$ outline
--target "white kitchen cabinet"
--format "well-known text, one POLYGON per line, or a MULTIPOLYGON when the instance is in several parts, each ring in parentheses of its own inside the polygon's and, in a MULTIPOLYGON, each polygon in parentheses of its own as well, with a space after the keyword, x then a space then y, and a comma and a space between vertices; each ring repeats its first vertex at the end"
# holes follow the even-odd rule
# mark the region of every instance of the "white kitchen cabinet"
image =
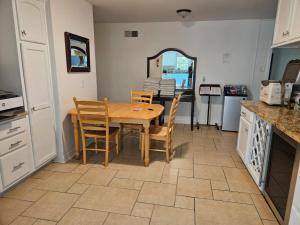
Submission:
POLYGON ((300 29, 299 25, 300 17, 300 0, 279 0, 278 3, 275 28, 273 42, 273 47, 277 47, 287 45, 294 45, 298 46, 300 41, 300 29))
POLYGON ((19 34, 21 40, 24 41, 40 43, 46 43, 47 38, 46 23, 45 4, 43 1, 35 0, 16 0, 17 15, 19 34))
POLYGON ((274 37, 273 43, 275 44, 279 44, 287 40, 288 40, 290 31, 289 32, 291 18, 292 10, 292 4, 294 0, 279 0, 278 3, 277 13, 276 17, 276 21, 274 37))
POLYGON ((25 81, 27 100, 29 111, 30 124, 35 164, 37 168, 49 160, 56 156, 55 130, 53 112, 51 93, 51 73, 49 61, 49 55, 47 47, 41 44, 27 43, 23 42, 21 47, 23 68, 23 72, 25 81))
POLYGON ((290 217, 289 225, 300 225, 300 166, 299 168, 296 182, 294 195, 293 200, 290 217))
POLYGON ((290 34, 290 38, 294 40, 295 39, 296 39, 300 40, 300 23, 299 25, 300 19, 300 0, 294 0, 292 16, 291 23, 290 34))

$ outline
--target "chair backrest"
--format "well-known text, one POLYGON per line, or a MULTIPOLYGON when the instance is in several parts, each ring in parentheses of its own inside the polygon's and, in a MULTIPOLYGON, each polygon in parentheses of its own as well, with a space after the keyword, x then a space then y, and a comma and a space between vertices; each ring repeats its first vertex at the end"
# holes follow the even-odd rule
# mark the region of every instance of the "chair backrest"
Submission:
POLYGON ((106 132, 108 136, 109 130, 109 126, 108 105, 108 101, 106 97, 103 101, 78 101, 75 96, 73 98, 77 112, 82 135, 84 135, 85 131, 106 131, 106 132))
POLYGON ((153 91, 131 91, 131 103, 138 102, 143 102, 147 103, 152 104, 153 95, 153 91))
POLYGON ((169 114, 168 123, 168 132, 172 132, 174 128, 175 119, 178 108, 179 102, 180 102, 181 94, 178 95, 174 97, 172 102, 171 107, 169 114))

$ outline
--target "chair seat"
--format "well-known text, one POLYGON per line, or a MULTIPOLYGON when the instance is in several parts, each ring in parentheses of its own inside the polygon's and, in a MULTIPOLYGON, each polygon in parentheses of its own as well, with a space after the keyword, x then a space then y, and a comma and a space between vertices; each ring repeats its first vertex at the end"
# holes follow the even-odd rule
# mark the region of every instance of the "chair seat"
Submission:
MULTIPOLYGON (((106 131, 94 131, 90 130, 92 131, 85 131, 85 136, 87 137, 102 138, 106 137, 106 131)), ((117 127, 110 127, 109 130, 109 136, 113 136, 117 134, 119 130, 119 128, 117 127)))
POLYGON ((150 138, 155 137, 157 137, 162 138, 167 137, 168 131, 168 127, 162 126, 151 126, 149 130, 149 132, 150 138))

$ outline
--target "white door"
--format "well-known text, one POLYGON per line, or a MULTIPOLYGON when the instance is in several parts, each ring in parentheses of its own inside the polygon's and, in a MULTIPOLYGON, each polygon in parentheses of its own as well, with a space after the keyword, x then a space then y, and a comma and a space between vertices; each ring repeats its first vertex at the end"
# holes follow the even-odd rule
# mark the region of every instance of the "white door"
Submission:
POLYGON ((240 120, 238 137, 237 150, 243 160, 245 160, 245 158, 247 151, 249 147, 249 143, 250 129, 250 124, 245 118, 241 116, 240 120))
POLYGON ((293 39, 300 38, 300 28, 299 24, 300 18, 300 0, 293 0, 295 1, 293 6, 293 10, 290 33, 290 38, 293 39))
POLYGON ((21 47, 22 51, 23 68, 28 102, 30 121, 33 149, 36 166, 40 165, 56 155, 55 135, 54 120, 51 100, 50 83, 50 76, 49 55, 46 46, 30 43, 23 43, 21 47))
POLYGON ((290 21, 292 9, 292 2, 295 0, 279 0, 278 5, 276 20, 275 30, 273 43, 276 44, 281 43, 285 41, 289 38, 289 32, 290 21))
POLYGON ((17 12, 18 21, 19 27, 19 31, 20 39, 24 41, 34 42, 39 43, 46 43, 46 22, 45 17, 46 19, 45 10, 45 5, 43 1, 35 0, 16 0, 17 12))

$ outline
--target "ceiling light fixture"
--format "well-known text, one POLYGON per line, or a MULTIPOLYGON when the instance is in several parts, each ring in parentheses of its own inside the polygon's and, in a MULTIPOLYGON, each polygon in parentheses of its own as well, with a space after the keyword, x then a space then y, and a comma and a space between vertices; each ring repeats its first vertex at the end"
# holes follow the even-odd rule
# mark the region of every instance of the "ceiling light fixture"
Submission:
POLYGON ((185 18, 191 14, 192 10, 188 9, 179 9, 175 11, 177 12, 176 13, 181 17, 184 19, 185 18))

